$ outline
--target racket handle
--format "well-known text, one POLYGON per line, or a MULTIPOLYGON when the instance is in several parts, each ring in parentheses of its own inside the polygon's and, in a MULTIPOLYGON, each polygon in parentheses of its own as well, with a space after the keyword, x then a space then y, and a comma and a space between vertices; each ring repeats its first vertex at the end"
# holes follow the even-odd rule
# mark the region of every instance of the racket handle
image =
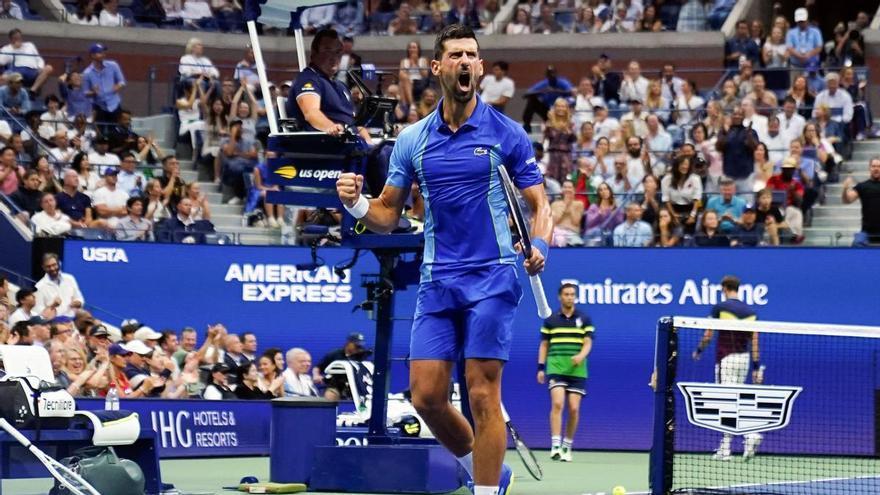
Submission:
POLYGON ((530 283, 537 307, 539 317, 546 320, 552 313, 552 311, 547 300, 543 285, 539 275, 532 275, 529 277, 530 283))

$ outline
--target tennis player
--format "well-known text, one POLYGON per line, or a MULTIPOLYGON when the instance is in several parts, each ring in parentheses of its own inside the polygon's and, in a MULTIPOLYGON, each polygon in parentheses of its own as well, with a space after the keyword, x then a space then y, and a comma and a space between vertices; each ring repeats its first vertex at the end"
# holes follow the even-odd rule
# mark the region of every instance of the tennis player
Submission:
MULTIPOLYGON (((750 363, 749 358, 751 353, 752 377, 753 383, 759 384, 763 381, 760 369, 760 356, 758 332, 751 332, 719 330, 716 351, 715 382, 723 384, 742 384, 746 382, 749 373, 750 363), (751 343, 751 352, 748 351, 751 343)), ((740 281, 737 277, 728 275, 723 278, 721 284, 725 300, 712 307, 711 318, 756 321, 757 316, 753 309, 746 303, 739 299, 738 292, 740 281)), ((760 433, 745 434, 743 458, 747 460, 754 456, 763 438, 760 433)), ((726 461, 731 459, 731 450, 732 436, 725 433, 720 444, 714 455, 714 459, 726 461)), ((713 330, 706 330, 692 357, 697 361, 713 339, 713 330)))
POLYGON ((337 181, 338 194, 347 210, 373 232, 391 232, 397 225, 413 180, 418 184, 425 206, 425 247, 411 340, 410 384, 415 407, 440 442, 455 455, 473 479, 475 495, 507 495, 514 476, 503 462, 507 440, 500 404, 501 376, 512 342, 512 324, 522 292, 515 271, 517 253, 513 247, 506 203, 497 168, 504 165, 532 211, 532 255, 524 264, 529 275, 543 271, 552 228, 550 210, 531 144, 522 127, 481 100, 475 93, 483 70, 476 36, 468 26, 448 25, 436 37, 431 70, 442 88, 442 98, 434 112, 402 131, 392 152, 386 185, 378 198, 368 199, 361 195, 363 177, 345 173, 337 181), (447 399, 453 364, 462 357, 466 360, 466 378, 475 430, 447 399))

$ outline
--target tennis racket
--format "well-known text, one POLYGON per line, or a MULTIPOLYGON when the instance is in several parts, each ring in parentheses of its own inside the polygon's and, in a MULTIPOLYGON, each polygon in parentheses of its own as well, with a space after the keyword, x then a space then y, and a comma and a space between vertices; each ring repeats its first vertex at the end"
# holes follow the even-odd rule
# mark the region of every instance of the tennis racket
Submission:
POLYGON ((536 458, 529 448, 522 440, 520 436, 514 427, 506 410, 502 403, 502 414, 508 430, 514 442, 516 450, 524 465, 532 477, 538 481, 542 480, 543 474, 542 470, 536 458))
POLYGON ((45 467, 53 477, 74 495, 101 495, 98 491, 81 477, 70 469, 46 454, 34 445, 23 435, 8 422, 4 418, 0 418, 0 426, 3 430, 14 438, 23 446, 29 450, 45 467))
MULTIPOLYGON (((532 245, 528 226, 519 204, 517 191, 507 171, 504 166, 499 166, 498 169, 506 201, 513 219, 514 228, 519 237, 519 242, 522 248, 522 252, 527 260, 531 257, 532 245)), ((543 319, 548 318, 552 313, 546 297, 541 279, 539 275, 530 275, 529 280, 536 303, 539 316, 543 319)))

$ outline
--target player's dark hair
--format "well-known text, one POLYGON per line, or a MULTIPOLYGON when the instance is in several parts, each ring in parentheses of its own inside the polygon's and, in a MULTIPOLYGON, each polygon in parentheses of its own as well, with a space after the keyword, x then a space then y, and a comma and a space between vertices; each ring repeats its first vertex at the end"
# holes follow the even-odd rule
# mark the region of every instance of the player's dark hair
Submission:
POLYGON ((726 291, 738 291, 740 284, 740 280, 738 277, 731 275, 727 275, 722 279, 721 284, 722 288, 726 291))
POLYGON ((571 288, 572 289, 577 293, 578 289, 578 285, 568 282, 570 283, 565 283, 561 284, 558 290, 558 294, 561 295, 565 289, 571 288))
POLYGON ((310 53, 313 54, 317 52, 320 46, 321 42, 325 39, 339 39, 339 35, 337 31, 333 29, 322 29, 317 32, 314 37, 311 43, 310 48, 310 53))
POLYGON ((447 40, 462 39, 472 39, 478 43, 476 35, 471 27, 461 24, 451 24, 439 32, 435 40, 434 49, 434 60, 440 60, 445 50, 444 44, 447 40))

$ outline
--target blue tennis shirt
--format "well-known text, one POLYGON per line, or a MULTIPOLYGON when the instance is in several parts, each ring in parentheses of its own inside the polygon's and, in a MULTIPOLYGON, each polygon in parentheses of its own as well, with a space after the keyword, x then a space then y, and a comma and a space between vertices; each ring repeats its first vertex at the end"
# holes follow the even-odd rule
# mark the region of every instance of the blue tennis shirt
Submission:
POLYGON ((417 181, 425 204, 425 244, 421 278, 423 282, 455 276, 487 265, 515 263, 517 255, 512 246, 507 207, 497 168, 504 165, 516 186, 521 189, 543 183, 543 178, 535 160, 532 144, 521 126, 477 98, 477 104, 471 117, 454 134, 442 118, 442 99, 435 111, 401 132, 391 154, 387 184, 406 190, 410 188, 413 181, 417 181))

